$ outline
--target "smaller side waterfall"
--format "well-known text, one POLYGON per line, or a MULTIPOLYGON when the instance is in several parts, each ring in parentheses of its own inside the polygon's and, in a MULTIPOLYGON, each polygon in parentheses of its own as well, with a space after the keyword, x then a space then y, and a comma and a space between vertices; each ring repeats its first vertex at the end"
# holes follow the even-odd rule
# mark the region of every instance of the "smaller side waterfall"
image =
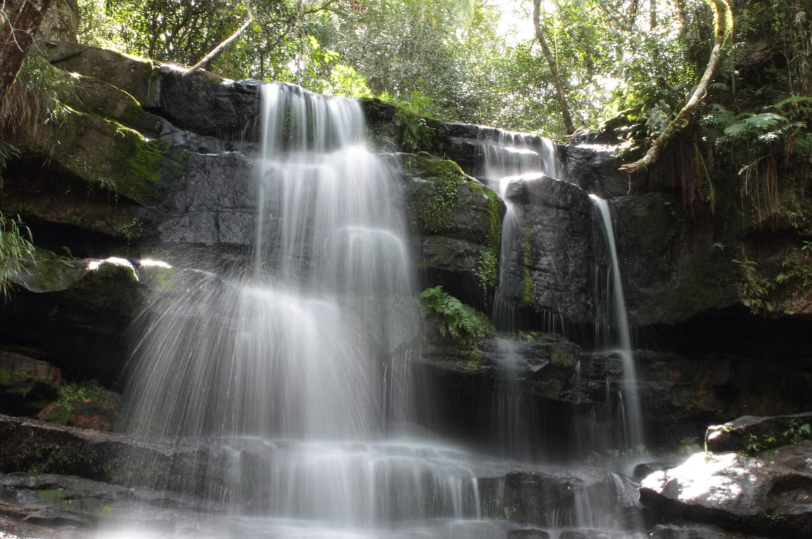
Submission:
POLYGON ((619 398, 625 442, 628 447, 636 447, 643 444, 642 420, 637 385, 636 371, 632 349, 631 336, 622 284, 621 276, 617 253, 611 210, 607 201, 595 195, 589 195, 599 215, 610 256, 611 266, 610 270, 611 278, 609 285, 611 302, 614 306, 613 319, 609 324, 615 326, 617 339, 616 344, 618 353, 621 358, 623 367, 623 380, 619 398))
MULTIPOLYGON (((491 317, 494 327, 505 332, 517 331, 515 302, 506 295, 505 286, 509 272, 522 263, 525 253, 522 247, 524 239, 522 217, 510 199, 509 192, 512 183, 535 179, 543 174, 556 178, 562 176, 562 168, 552 141, 528 134, 481 128, 479 138, 482 150, 482 175, 487 183, 505 201, 506 209, 502 224, 499 275, 495 291, 491 317)), ((500 452, 513 457, 527 457, 530 453, 528 432, 529 426, 523 424, 522 397, 519 381, 523 357, 517 350, 517 343, 508 339, 498 339, 499 360, 499 371, 493 399, 493 416, 498 427, 500 452)))

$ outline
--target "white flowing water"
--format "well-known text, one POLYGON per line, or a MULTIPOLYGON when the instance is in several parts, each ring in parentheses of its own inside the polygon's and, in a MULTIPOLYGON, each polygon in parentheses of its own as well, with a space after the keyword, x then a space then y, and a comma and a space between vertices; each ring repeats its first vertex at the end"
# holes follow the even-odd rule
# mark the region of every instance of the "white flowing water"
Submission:
MULTIPOLYGON (((499 194, 507 207, 502 226, 499 278, 495 290, 491 316, 492 323, 497 329, 508 332, 516 332, 516 307, 511 299, 506 297, 503 284, 507 282, 512 260, 524 256, 524 251, 515 244, 517 230, 523 230, 521 219, 508 195, 511 183, 526 180, 544 174, 554 178, 561 178, 563 171, 552 141, 527 134, 486 128, 480 130, 479 138, 482 150, 485 178, 491 188, 499 194)), ((529 439, 528 430, 534 427, 522 423, 522 397, 518 379, 522 358, 516 351, 516 343, 500 338, 497 342, 499 353, 499 376, 494 392, 494 413, 498 427, 501 453, 515 458, 532 453, 527 446, 529 439)))
POLYGON ((409 359, 418 334, 413 268, 407 249, 402 196, 387 166, 365 147, 363 114, 357 101, 320 96, 290 85, 272 84, 263 87, 263 146, 257 169, 258 205, 253 269, 224 282, 209 276, 176 291, 171 300, 154 306, 136 351, 137 363, 129 391, 130 429, 145 436, 220 444, 228 453, 225 478, 218 461, 203 472, 202 486, 195 489, 214 499, 227 500, 251 514, 320 522, 320 526, 356 528, 413 519, 477 517, 480 505, 475 477, 460 455, 446 448, 390 439, 389 431, 407 416, 410 378, 409 359))
MULTIPOLYGON (((100 537, 252 537, 263 538, 506 537, 505 529, 481 519, 486 508, 490 517, 504 517, 509 508, 502 507, 506 476, 517 463, 487 461, 436 442, 398 438, 397 427, 409 419, 410 363, 419 332, 412 265, 407 244, 403 198, 389 169, 365 147, 363 117, 358 102, 313 94, 291 85, 273 84, 263 86, 263 145, 257 164, 257 213, 253 265, 227 277, 192 271, 177 279, 173 292, 156 301, 144 314, 128 391, 128 429, 149 444, 162 444, 152 460, 134 460, 128 472, 133 484, 154 484, 200 496, 231 507, 230 514, 178 524, 172 533, 146 530, 102 530, 100 537), (185 454, 183 461, 168 468, 164 455, 185 454), (489 499, 480 494, 487 483, 489 499)), ((540 519, 555 528, 604 525, 607 512, 591 514, 589 492, 577 490, 573 508, 556 508, 540 519)), ((510 431, 524 428, 516 419, 520 401, 507 399, 505 414, 510 431)), ((563 538, 571 531, 554 529, 551 536, 563 538)), ((538 153, 530 160, 541 168, 538 153)), ((514 432, 503 435, 516 441, 514 432)))
POLYGON ((514 206, 509 199, 508 193, 511 183, 534 177, 542 173, 557 179, 563 179, 563 168, 556 154, 554 142, 525 133, 511 132, 486 128, 480 130, 479 138, 483 154, 484 176, 490 187, 501 196, 506 205, 506 212, 503 220, 500 253, 500 273, 495 292, 491 319, 497 329, 508 331, 516 331, 516 309, 509 299, 505 297, 504 290, 498 285, 505 282, 510 266, 509 262, 513 257, 525 255, 514 246, 516 230, 521 230, 521 223, 514 206))
POLYGON ((611 265, 610 270, 611 280, 607 289, 610 290, 614 316, 610 325, 616 327, 616 339, 617 353, 621 357, 623 369, 623 382, 618 399, 620 408, 621 421, 626 446, 632 448, 643 445, 642 417, 637 386, 637 381, 633 350, 620 269, 617 252, 611 210, 608 202, 595 195, 589 195, 599 215, 609 253, 611 265))

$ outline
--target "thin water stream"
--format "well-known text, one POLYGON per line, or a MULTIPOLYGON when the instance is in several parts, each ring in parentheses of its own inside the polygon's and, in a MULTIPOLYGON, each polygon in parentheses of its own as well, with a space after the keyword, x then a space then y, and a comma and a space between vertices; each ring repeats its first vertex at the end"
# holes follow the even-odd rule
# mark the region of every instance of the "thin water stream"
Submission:
POLYGON ((610 326, 616 327, 616 336, 617 354, 621 357, 623 368, 623 384, 618 396, 619 401, 626 447, 635 448, 643 445, 642 417, 637 382, 636 369, 627 312, 617 251, 611 209, 608 202, 595 195, 589 195, 598 213, 609 252, 611 265, 610 269, 611 285, 606 288, 610 291, 614 315, 610 326))

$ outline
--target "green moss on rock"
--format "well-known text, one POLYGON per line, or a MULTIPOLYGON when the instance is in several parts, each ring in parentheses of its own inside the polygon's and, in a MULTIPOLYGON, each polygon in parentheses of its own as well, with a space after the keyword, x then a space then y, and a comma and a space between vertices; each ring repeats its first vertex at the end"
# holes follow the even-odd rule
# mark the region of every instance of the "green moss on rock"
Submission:
POLYGON ((460 201, 460 189, 466 182, 466 176, 455 162, 438 158, 422 152, 408 161, 406 166, 427 182, 417 200, 414 214, 418 222, 418 226, 421 230, 436 234, 451 231, 454 227, 454 213, 460 201))
POLYGON ((64 122, 54 128, 51 137, 30 137, 15 141, 20 146, 36 153, 47 156, 57 165, 78 177, 101 186, 114 189, 116 193, 142 204, 153 200, 158 196, 157 185, 160 180, 180 177, 185 167, 185 152, 179 149, 171 149, 166 141, 148 140, 136 131, 117 122, 94 115, 73 111, 66 118, 64 122), (59 144, 53 144, 50 140, 58 140, 59 144))

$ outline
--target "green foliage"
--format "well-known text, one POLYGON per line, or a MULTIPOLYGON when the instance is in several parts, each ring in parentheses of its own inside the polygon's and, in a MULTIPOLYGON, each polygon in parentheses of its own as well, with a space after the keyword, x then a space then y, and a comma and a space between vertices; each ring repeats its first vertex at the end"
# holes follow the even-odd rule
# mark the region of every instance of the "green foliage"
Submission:
POLYGON ((455 163, 437 158, 422 156, 422 162, 426 178, 433 181, 433 188, 424 190, 418 199, 416 210, 416 215, 422 229, 431 233, 442 233, 453 228, 453 216, 460 199, 460 185, 462 181, 462 173, 455 163))
POLYGON ((95 402, 104 398, 106 389, 94 380, 80 383, 64 382, 59 387, 56 404, 69 412, 72 411, 76 402, 95 402))
POLYGON ((769 299, 771 293, 775 287, 775 283, 771 280, 759 275, 757 262, 748 259, 744 250, 742 250, 742 260, 734 259, 731 261, 739 266, 741 274, 741 280, 736 284, 744 304, 751 308, 756 313, 765 313, 773 310, 773 306, 769 299))
POLYGON ((502 201, 494 191, 474 181, 469 181, 467 184, 472 195, 486 199, 487 208, 486 217, 487 221, 481 224, 486 231, 484 247, 478 259, 474 271, 483 293, 487 296, 489 290, 495 286, 498 274, 498 262, 502 230, 502 201))
POLYGON ((329 81, 323 90, 324 93, 359 99, 372 97, 372 93, 367 84, 366 78, 360 75, 354 68, 341 64, 332 67, 329 81))
POLYGON ((812 440, 812 425, 799 419, 795 418, 788 421, 780 432, 768 433, 759 435, 755 434, 748 435, 748 439, 745 447, 745 453, 753 455, 772 450, 782 446, 798 444, 807 440, 812 440))
POLYGON ((128 245, 134 241, 138 240, 143 232, 143 226, 141 222, 138 218, 133 218, 132 220, 120 226, 118 230, 122 237, 124 238, 128 245))
POLYGON ((451 338, 465 347, 470 348, 474 346, 474 340, 483 338, 493 333, 493 329, 486 315, 464 304, 459 300, 443 291, 441 285, 423 291, 420 295, 421 315, 435 324, 442 336, 451 338))
POLYGON ((415 115, 403 109, 398 109, 395 115, 395 123, 401 127, 401 136, 402 144, 405 149, 413 152, 424 151, 428 151, 432 149, 432 137, 434 133, 434 129, 427 124, 426 118, 415 115))
POLYGON ((4 300, 8 300, 11 290, 11 277, 15 274, 23 271, 22 260, 33 258, 34 248, 30 230, 24 226, 19 216, 15 218, 8 218, 0 211, 0 295, 4 300))
MULTIPOLYGON (((60 70, 54 68, 42 57, 36 54, 27 54, 14 83, 0 103, 0 133, 11 138, 21 131, 25 131, 30 138, 47 138, 51 136, 50 128, 61 123, 72 111, 60 101, 59 95, 75 91, 72 77, 60 70)), ((15 149, 6 142, 2 144, 3 159, 15 156, 15 149)))

